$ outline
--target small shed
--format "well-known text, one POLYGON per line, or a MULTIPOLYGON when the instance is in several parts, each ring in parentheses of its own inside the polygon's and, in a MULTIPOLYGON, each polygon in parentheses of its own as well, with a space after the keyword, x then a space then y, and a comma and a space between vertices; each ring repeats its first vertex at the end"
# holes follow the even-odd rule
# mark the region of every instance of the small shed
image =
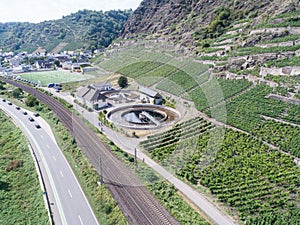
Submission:
POLYGON ((159 93, 148 88, 142 86, 141 85, 139 89, 140 93, 140 100, 144 103, 149 103, 160 104, 163 98, 162 97, 159 93))

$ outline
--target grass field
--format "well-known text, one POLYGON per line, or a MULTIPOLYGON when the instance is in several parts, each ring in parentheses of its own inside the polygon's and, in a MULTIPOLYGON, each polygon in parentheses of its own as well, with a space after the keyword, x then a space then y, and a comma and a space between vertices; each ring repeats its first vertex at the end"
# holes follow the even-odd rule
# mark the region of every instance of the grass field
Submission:
POLYGON ((93 78, 93 76, 91 75, 83 75, 79 73, 71 73, 68 71, 55 70, 57 71, 34 72, 30 73, 26 73, 20 74, 21 77, 30 81, 35 81, 33 82, 39 83, 40 82, 43 86, 48 84, 49 83, 65 83, 77 81, 85 80, 93 78))
POLYGON ((4 225, 45 224, 49 224, 49 219, 45 207, 38 179, 33 161, 25 139, 20 129, 16 129, 15 125, 0 110, 0 120, 1 124, 0 131, 0 224, 4 225))

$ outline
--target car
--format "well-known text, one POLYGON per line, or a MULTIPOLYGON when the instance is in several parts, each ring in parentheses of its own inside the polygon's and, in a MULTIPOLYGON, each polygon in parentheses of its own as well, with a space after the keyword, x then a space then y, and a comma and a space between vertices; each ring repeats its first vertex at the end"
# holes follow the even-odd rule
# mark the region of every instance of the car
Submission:
POLYGON ((6 102, 6 100, 4 99, 2 99, 2 102, 6 102))
POLYGON ((18 106, 15 107, 17 108, 15 109, 20 110, 20 107, 18 106))
POLYGON ((38 124, 35 124, 35 127, 38 129, 42 127, 38 124))
POLYGON ((8 105, 12 105, 12 103, 10 102, 8 102, 8 105))
POLYGON ((27 115, 27 112, 25 111, 21 112, 24 114, 22 115, 27 115))
POLYGON ((39 115, 39 113, 33 113, 33 116, 38 117, 39 115))
POLYGON ((35 120, 31 117, 30 117, 27 119, 31 122, 33 122, 35 120))

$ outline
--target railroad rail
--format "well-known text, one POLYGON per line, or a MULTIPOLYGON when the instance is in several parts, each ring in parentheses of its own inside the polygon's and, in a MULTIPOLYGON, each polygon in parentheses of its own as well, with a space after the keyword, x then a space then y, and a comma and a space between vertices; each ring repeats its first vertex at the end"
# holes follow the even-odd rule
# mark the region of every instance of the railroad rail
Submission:
POLYGON ((154 225, 176 225, 180 223, 172 217, 169 213, 146 188, 133 172, 112 153, 108 146, 103 143, 100 139, 78 116, 74 114, 55 99, 40 91, 27 85, 9 79, 1 78, 6 82, 22 89, 26 92, 34 96, 48 106, 57 116, 64 125, 72 134, 81 150, 85 153, 96 170, 100 173, 99 160, 101 157, 102 165, 102 180, 116 201, 129 222, 129 223, 139 225, 145 225, 149 224, 154 225))

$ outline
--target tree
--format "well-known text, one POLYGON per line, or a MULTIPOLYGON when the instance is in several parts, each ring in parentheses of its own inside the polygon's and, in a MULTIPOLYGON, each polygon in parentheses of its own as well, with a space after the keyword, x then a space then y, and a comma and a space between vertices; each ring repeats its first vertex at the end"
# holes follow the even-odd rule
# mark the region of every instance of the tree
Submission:
POLYGON ((32 107, 39 104, 39 103, 35 97, 31 95, 30 94, 27 98, 26 102, 25 102, 27 106, 32 107))
POLYGON ((21 98, 19 97, 23 94, 23 90, 21 88, 17 88, 13 90, 12 94, 14 98, 21 98))
POLYGON ((128 85, 128 81, 127 77, 123 76, 121 76, 118 81, 118 85, 122 88, 126 87, 128 85))

